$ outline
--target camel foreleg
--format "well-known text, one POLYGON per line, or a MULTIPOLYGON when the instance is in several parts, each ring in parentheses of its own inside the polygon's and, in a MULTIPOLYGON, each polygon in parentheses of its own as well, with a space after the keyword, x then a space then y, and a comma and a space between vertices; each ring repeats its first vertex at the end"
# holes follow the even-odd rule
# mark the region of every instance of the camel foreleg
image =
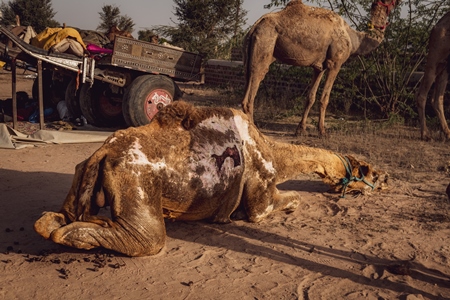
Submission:
POLYGON ((308 96, 307 101, 305 104, 303 115, 301 120, 297 127, 295 134, 297 136, 299 136, 306 133, 306 125, 308 116, 311 109, 315 102, 316 98, 317 91, 324 73, 326 71, 322 70, 314 69, 314 73, 313 75, 312 82, 311 80, 312 85, 308 93, 308 96))
POLYGON ((293 191, 281 192, 276 188, 275 184, 264 187, 257 187, 256 190, 250 181, 244 192, 244 205, 248 218, 250 222, 259 222, 268 216, 271 212, 286 210, 292 211, 296 209, 300 202, 300 197, 298 193, 293 191))

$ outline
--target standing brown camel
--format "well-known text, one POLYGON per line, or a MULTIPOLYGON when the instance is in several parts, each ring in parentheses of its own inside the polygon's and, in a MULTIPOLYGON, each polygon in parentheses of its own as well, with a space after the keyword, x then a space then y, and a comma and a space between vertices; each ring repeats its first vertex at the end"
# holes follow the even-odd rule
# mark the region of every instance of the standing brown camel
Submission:
POLYGON ((244 67, 246 75, 246 92, 242 104, 244 112, 253 120, 254 101, 260 84, 268 71, 270 64, 277 60, 283 63, 296 66, 311 66, 314 70, 311 88, 309 92, 302 119, 296 130, 296 136, 306 131, 306 123, 309 112, 315 101, 316 93, 323 74, 328 69, 328 73, 321 98, 320 115, 318 124, 319 134, 324 136, 325 132, 324 124, 325 114, 333 84, 342 65, 351 55, 364 55, 375 49, 383 39, 389 13, 400 1, 392 0, 374 0, 372 7, 368 32, 358 32, 351 28, 338 14, 326 9, 308 6, 299 0, 291 2, 281 11, 264 15, 252 27, 244 39, 244 67))
POLYGON ((426 140, 430 139, 428 130, 426 125, 425 108, 428 93, 435 82, 434 94, 431 100, 432 105, 440 121, 442 130, 448 140, 450 137, 450 131, 445 117, 443 104, 444 100, 444 94, 448 81, 450 46, 450 11, 441 18, 433 28, 430 34, 428 48, 428 53, 426 65, 423 78, 416 96, 416 101, 418 110, 421 129, 421 138, 426 140))

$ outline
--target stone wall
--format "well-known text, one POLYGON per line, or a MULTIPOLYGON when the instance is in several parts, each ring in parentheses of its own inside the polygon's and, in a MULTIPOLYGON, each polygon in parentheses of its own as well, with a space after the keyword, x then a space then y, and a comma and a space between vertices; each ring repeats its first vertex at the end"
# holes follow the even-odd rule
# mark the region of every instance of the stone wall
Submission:
MULTIPOLYGON (((227 61, 225 60, 209 59, 205 67, 205 74, 204 81, 206 85, 224 87, 244 90, 245 82, 243 66, 242 61, 227 61)), ((266 76, 262 83, 265 89, 275 91, 282 93, 291 93, 294 95, 298 95, 304 92, 311 78, 305 78, 301 80, 291 77, 287 77, 283 75, 283 70, 286 70, 292 66, 280 65, 278 72, 269 72, 266 76)))

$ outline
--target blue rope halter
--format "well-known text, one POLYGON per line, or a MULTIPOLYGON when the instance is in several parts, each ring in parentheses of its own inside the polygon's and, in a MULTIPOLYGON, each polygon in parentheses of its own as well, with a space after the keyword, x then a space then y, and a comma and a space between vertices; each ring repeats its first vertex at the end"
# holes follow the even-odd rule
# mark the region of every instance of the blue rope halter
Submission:
POLYGON ((363 182, 367 185, 372 188, 372 192, 375 188, 375 184, 373 184, 364 179, 366 178, 365 177, 360 166, 359 171, 362 177, 358 178, 357 176, 352 176, 352 166, 348 158, 344 156, 344 160, 340 155, 336 154, 340 159, 344 165, 345 168, 347 173, 345 178, 344 176, 340 181, 340 186, 341 184, 343 188, 342 187, 343 192, 342 193, 341 198, 345 198, 345 194, 347 186, 352 182, 362 181, 363 182))

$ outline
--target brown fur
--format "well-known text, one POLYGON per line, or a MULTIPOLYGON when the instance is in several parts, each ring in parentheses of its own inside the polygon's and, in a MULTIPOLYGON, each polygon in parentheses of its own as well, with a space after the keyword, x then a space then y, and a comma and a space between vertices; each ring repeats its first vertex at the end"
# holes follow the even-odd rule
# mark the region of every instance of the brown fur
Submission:
POLYGON ((447 12, 438 22, 433 28, 430 34, 429 42, 428 46, 429 50, 424 75, 416 96, 416 101, 418 110, 421 129, 421 138, 428 141, 430 138, 426 123, 425 108, 428 94, 434 82, 435 83, 434 94, 431 98, 431 103, 436 114, 440 122, 442 131, 447 139, 450 139, 450 130, 447 123, 444 112, 444 95, 447 86, 449 73, 450 37, 450 12, 447 12))
MULTIPOLYGON (((305 173, 317 173, 336 190, 342 189, 341 180, 348 175, 341 159, 334 153, 327 150, 276 142, 261 134, 242 112, 228 108, 205 108, 195 107, 182 101, 178 101, 161 109, 149 125, 117 131, 89 158, 77 166, 72 186, 59 212, 45 212, 35 224, 35 229, 40 235, 57 243, 82 249, 104 247, 132 256, 152 255, 158 253, 164 245, 165 237, 164 218, 183 220, 195 220, 208 219, 214 222, 225 223, 230 222, 230 216, 241 204, 250 222, 258 222, 274 211, 295 209, 299 202, 299 194, 295 192, 280 192, 275 185, 305 173), (109 205, 112 217, 98 216, 99 209, 109 205)), ((364 176, 369 183, 381 182, 380 174, 368 164, 349 156, 352 176, 364 176)), ((347 190, 365 190, 369 188, 364 182, 352 182, 347 190)))
POLYGON ((324 72, 328 70, 327 76, 320 101, 321 102, 318 128, 321 135, 325 134, 324 120, 331 90, 336 77, 343 63, 352 55, 367 54, 378 46, 383 39, 389 11, 399 1, 391 0, 375 1, 373 5, 371 16, 371 25, 369 31, 365 33, 354 31, 337 13, 321 8, 306 6, 300 1, 292 1, 281 11, 264 15, 256 22, 245 37, 243 49, 246 81, 246 91, 242 104, 243 111, 252 119, 254 108, 254 102, 260 83, 268 71, 270 64, 277 60, 283 63, 296 66, 309 66, 314 69, 314 73, 311 86, 302 119, 297 128, 296 135, 306 132, 306 123, 309 112, 315 101, 316 93, 324 72), (384 2, 388 7, 379 4, 384 2))
POLYGON ((450 201, 450 184, 449 184, 446 189, 446 193, 450 201))

